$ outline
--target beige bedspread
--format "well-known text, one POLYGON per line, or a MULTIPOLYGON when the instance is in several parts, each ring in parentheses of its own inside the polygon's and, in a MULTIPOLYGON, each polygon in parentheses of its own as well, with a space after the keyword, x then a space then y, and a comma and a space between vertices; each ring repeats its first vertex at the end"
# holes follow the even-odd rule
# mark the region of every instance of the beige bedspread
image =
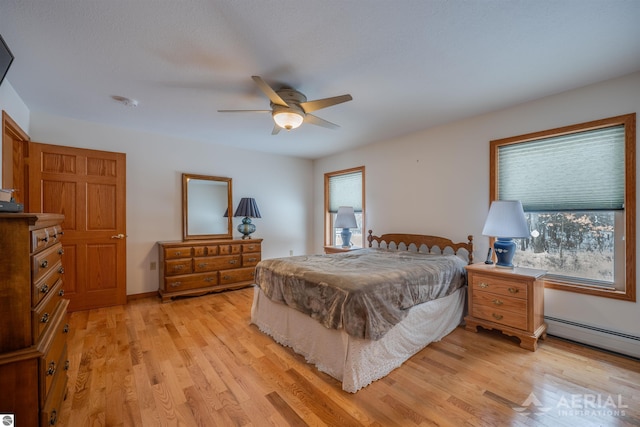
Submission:
POLYGON ((466 284, 465 261, 454 255, 436 255, 403 251, 391 251, 383 249, 363 249, 340 254, 300 256, 262 260, 256 267, 256 283, 271 300, 285 304, 312 317, 328 328, 343 329, 353 337, 377 340, 407 315, 407 310, 415 305, 448 295, 466 284))

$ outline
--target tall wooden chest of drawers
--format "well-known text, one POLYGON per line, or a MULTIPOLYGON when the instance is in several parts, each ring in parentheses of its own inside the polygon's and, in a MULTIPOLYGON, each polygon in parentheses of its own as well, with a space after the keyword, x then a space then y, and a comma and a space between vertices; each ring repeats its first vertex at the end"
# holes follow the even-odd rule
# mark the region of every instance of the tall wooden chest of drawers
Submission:
POLYGON ((466 267, 468 275, 468 304, 469 312, 465 319, 467 330, 477 331, 478 326, 502 331, 502 333, 519 338, 521 347, 532 351, 536 351, 538 338, 545 338, 547 326, 544 322, 544 287, 542 279, 546 272, 542 270, 523 268, 506 269, 484 264, 473 264, 466 267))
POLYGON ((160 266, 159 282, 159 293, 164 303, 176 296, 196 295, 247 286, 254 283, 255 267, 261 259, 261 245, 262 239, 246 239, 244 240, 215 240, 158 242, 160 266))
POLYGON ((15 414, 15 426, 48 426, 56 424, 62 402, 66 394, 68 361, 66 344, 68 300, 64 299, 62 258, 63 252, 61 241, 63 215, 53 214, 0 214, 0 353, 0 414, 15 414))

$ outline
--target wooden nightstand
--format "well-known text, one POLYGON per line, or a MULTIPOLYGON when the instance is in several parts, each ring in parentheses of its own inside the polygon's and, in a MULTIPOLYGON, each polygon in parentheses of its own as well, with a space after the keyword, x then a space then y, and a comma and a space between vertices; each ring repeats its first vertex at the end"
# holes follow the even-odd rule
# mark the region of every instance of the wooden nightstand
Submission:
POLYGON ((325 246, 324 248, 325 254, 348 252, 360 249, 363 249, 360 247, 353 246, 345 248, 341 246, 325 246))
POLYGON ((474 264, 466 267, 468 274, 468 314, 465 318, 467 330, 477 332, 478 326, 490 329, 496 329, 505 334, 519 338, 521 347, 532 351, 536 351, 538 338, 545 338, 547 326, 544 322, 544 288, 542 278, 546 273, 542 270, 523 268, 507 269, 484 264, 474 264))

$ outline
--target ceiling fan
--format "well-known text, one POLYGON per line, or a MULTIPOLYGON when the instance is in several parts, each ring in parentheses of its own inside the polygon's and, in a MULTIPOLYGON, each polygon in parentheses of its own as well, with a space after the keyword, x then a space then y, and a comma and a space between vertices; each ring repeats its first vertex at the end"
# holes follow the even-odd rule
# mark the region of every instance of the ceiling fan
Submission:
POLYGON ((278 134, 281 129, 291 130, 297 128, 304 122, 328 128, 334 129, 340 127, 337 125, 309 113, 314 111, 352 100, 352 96, 348 94, 344 95, 310 101, 308 101, 305 95, 294 89, 286 87, 276 90, 271 87, 259 76, 253 76, 251 77, 270 100, 271 110, 218 110, 218 112, 254 112, 271 113, 275 123, 273 128, 272 135, 278 134))

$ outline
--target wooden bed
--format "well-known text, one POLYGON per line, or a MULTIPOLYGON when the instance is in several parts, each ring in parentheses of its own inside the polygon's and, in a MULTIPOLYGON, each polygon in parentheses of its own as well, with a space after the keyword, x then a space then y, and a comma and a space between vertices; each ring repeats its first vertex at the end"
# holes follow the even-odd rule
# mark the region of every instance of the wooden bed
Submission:
MULTIPOLYGON (((376 237, 369 230, 369 248, 344 253, 283 258, 262 261, 256 268, 256 284, 250 321, 277 342, 304 356, 309 363, 341 382, 343 390, 354 393, 372 382, 385 376, 431 342, 440 340, 459 325, 464 315, 466 296, 466 275, 463 267, 473 260, 472 236, 468 236, 468 242, 458 243, 442 237, 411 234, 384 234, 376 237), (365 306, 381 310, 382 314, 371 311, 364 313, 362 322, 351 322, 346 314, 350 310, 349 305, 363 297, 365 303, 355 304, 358 312, 365 306), (379 280, 362 274, 380 274, 380 282, 390 281, 385 274, 391 274, 394 282, 397 277, 409 276, 411 287, 404 283, 397 285, 370 283, 379 280), (383 260, 378 271, 359 273, 360 264, 372 261, 376 264, 383 260), (313 301, 314 295, 328 296, 331 303, 324 307, 313 301), (417 295, 427 295, 431 299, 403 302, 417 295), (452 272, 439 270, 442 265, 453 265, 452 272), (382 303, 392 305, 387 313, 379 307, 382 303), (384 259, 391 258, 392 268, 385 268, 384 259), (368 295, 360 288, 372 287, 368 295), (390 325, 386 325, 387 319, 397 317, 390 325), (382 320, 369 325, 372 318, 382 320), (420 268, 428 268, 427 273, 422 274, 420 268), (298 296, 303 290, 310 295, 298 296), (342 288, 342 282, 347 282, 346 288, 342 288), (339 290, 331 293, 334 286, 339 290)), ((366 270, 375 270, 365 263, 366 270)))

